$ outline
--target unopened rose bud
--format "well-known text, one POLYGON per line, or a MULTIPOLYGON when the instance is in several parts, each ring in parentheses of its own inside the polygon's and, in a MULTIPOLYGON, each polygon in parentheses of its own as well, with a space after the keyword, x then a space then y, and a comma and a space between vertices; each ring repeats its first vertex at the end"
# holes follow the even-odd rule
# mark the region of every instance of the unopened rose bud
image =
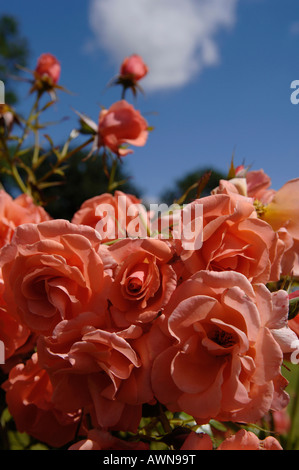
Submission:
POLYGON ((121 66, 120 71, 120 75, 124 77, 130 77, 134 80, 137 81, 143 78, 148 72, 148 68, 146 64, 144 62, 141 56, 137 55, 138 54, 134 54, 130 56, 125 58, 121 66))
POLYGON ((60 64, 56 58, 56 57, 49 53, 44 53, 39 57, 35 71, 36 76, 42 79, 46 77, 46 78, 50 78, 55 85, 58 81, 60 76, 61 68, 60 64))

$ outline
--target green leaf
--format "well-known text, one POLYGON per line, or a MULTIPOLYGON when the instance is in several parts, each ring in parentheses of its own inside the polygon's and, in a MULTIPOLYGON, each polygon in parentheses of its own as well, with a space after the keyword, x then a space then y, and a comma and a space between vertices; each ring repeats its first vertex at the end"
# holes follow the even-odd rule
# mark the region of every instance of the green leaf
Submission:
POLYGON ((225 432, 227 431, 227 427, 222 423, 213 419, 209 421, 210 426, 211 426, 219 431, 224 432, 225 432))
POLYGON ((289 311, 288 318, 289 320, 294 319, 299 312, 299 297, 295 297, 297 298, 290 299, 289 304, 289 311))
POLYGON ((6 423, 8 423, 12 418, 10 413, 8 409, 9 408, 5 408, 2 413, 0 420, 0 423, 3 428, 5 427, 6 423))
POLYGON ((8 436, 10 444, 10 449, 13 450, 23 450, 30 445, 30 437, 28 434, 19 432, 17 431, 8 431, 8 436))
POLYGON ((49 450, 49 449, 45 444, 41 443, 36 443, 32 445, 29 448, 29 450, 49 450))

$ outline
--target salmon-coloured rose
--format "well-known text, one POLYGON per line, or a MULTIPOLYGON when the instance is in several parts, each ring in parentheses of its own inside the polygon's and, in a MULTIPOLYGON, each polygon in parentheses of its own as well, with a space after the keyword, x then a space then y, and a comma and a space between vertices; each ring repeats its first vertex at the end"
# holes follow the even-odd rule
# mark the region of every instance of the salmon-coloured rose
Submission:
POLYGON ((182 411, 194 417, 199 424, 207 423, 211 418, 224 421, 256 422, 271 409, 284 409, 290 399, 284 389, 288 382, 281 376, 281 368, 284 352, 290 348, 295 336, 287 326, 288 300, 286 291, 279 291, 272 294, 262 283, 254 286, 240 273, 232 272, 215 272, 201 271, 180 285, 174 294, 164 314, 154 326, 151 338, 153 342, 149 349, 155 350, 158 355, 154 361, 152 372, 152 385, 156 398, 171 411, 182 411))
POLYGON ((8 309, 6 304, 3 299, 4 285, 3 279, 0 274, 0 341, 2 341, 4 345, 4 364, 0 366, 3 370, 7 373, 14 364, 15 361, 19 362, 18 358, 18 354, 26 353, 27 351, 26 346, 29 346, 29 352, 32 346, 29 340, 31 333, 30 329, 20 321, 19 317, 13 315, 8 309))
POLYGON ((5 349, 5 362, 7 365, 7 362, 21 347, 25 345, 30 335, 30 331, 25 325, 21 324, 19 320, 13 316, 4 308, 0 306, 0 340, 4 343, 5 349))
POLYGON ((290 249, 286 251, 283 261, 290 267, 289 259, 292 259, 291 272, 285 272, 286 275, 292 275, 297 277, 299 274, 299 206, 298 202, 299 194, 299 178, 296 178, 284 184, 275 194, 269 203, 265 205, 261 218, 270 224, 274 230, 278 232, 284 228, 292 238, 294 243, 290 249))
POLYGON ((148 124, 139 111, 137 110, 125 100, 117 101, 108 109, 104 109, 100 112, 98 128, 99 140, 99 146, 107 146, 111 151, 120 156, 124 156, 132 152, 132 150, 122 147, 125 145, 144 146, 148 137, 148 124))
POLYGON ((202 269, 217 271, 230 270, 239 272, 245 275, 250 281, 266 283, 270 281, 277 281, 280 276, 281 267, 280 263, 284 248, 284 244, 280 240, 269 224, 257 218, 256 212, 251 200, 236 193, 228 194, 216 194, 196 200, 191 206, 195 209, 197 204, 202 204, 203 211, 202 247, 197 250, 182 250, 181 257, 188 272, 193 274, 202 269))
POLYGON ((115 191, 114 195, 106 193, 86 200, 72 218, 72 223, 87 225, 96 229, 102 242, 112 241, 118 238, 125 238, 130 225, 135 219, 139 217, 139 209, 142 209, 141 200, 133 195, 123 193, 122 191, 115 191))
POLYGON ((55 56, 49 53, 43 53, 38 59, 35 71, 36 76, 42 78, 50 78, 55 85, 59 80, 61 71, 61 67, 59 62, 55 56))
POLYGON ((8 408, 15 422, 19 432, 25 432, 37 439, 51 446, 60 447, 73 440, 77 430, 80 417, 80 413, 70 414, 64 413, 56 409, 51 400, 53 389, 48 375, 45 370, 41 369, 38 363, 38 358, 35 352, 30 359, 24 364, 22 363, 17 365, 10 371, 9 376, 2 386, 6 393, 6 400, 8 408))
POLYGON ((275 195, 275 190, 270 189, 271 184, 271 180, 269 176, 264 172, 261 168, 260 170, 256 170, 250 171, 246 173, 247 193, 248 196, 265 204, 269 203, 275 195))
POLYGON ((23 194, 14 199, 5 191, 1 188, 0 193, 0 248, 11 241, 15 228, 20 225, 26 223, 37 223, 51 219, 50 215, 40 206, 35 205, 31 197, 27 195, 23 194))
POLYGON ((108 253, 105 246, 101 245, 94 229, 85 226, 72 224, 64 220, 53 220, 37 224, 24 224, 16 229, 14 237, 11 243, 3 248, 1 254, 1 264, 4 283, 4 299, 11 311, 18 315, 23 323, 35 333, 50 334, 56 324, 62 320, 74 317, 89 308, 98 313, 101 317, 105 316, 105 306, 107 290, 111 281, 110 275, 105 269, 108 253))
POLYGON ((52 400, 56 407, 66 412, 73 412, 81 408, 90 412, 94 419, 95 426, 105 427, 136 431, 141 418, 141 407, 143 403, 153 399, 150 384, 149 364, 147 349, 143 337, 141 328, 133 326, 124 330, 109 328, 109 318, 104 329, 101 320, 97 314, 87 312, 73 319, 60 322, 54 330, 52 336, 39 336, 37 348, 41 365, 47 370, 54 388, 52 400))
POLYGON ((70 446, 68 450, 129 450, 149 450, 149 445, 144 443, 140 441, 135 442, 133 441, 126 441, 121 439, 114 436, 110 433, 104 430, 100 429, 91 429, 88 433, 87 438, 79 441, 74 444, 70 446))
POLYGON ((286 434, 290 431, 292 422, 291 423, 291 418, 289 414, 287 409, 285 409, 278 411, 274 411, 272 415, 273 419, 274 426, 275 432, 281 435, 286 434))
POLYGON ((144 62, 141 56, 136 54, 133 54, 132 56, 126 57, 121 65, 120 71, 120 75, 123 77, 128 77, 136 81, 138 81, 144 77, 148 72, 148 68, 146 64, 144 62))
POLYGON ((213 445, 211 437, 207 434, 203 433, 197 433, 193 431, 191 431, 187 436, 183 444, 180 448, 181 451, 196 450, 213 450, 213 445))
POLYGON ((262 440, 259 439, 253 432, 241 429, 234 435, 227 438, 218 446, 217 450, 279 450, 283 450, 281 445, 275 437, 269 436, 262 440))
POLYGON ((299 188, 299 178, 297 178, 287 182, 278 190, 270 203, 266 205, 264 214, 263 215, 263 220, 265 220, 272 226, 275 231, 282 227, 286 227, 288 231, 294 239, 299 240, 299 208, 298 204, 299 188))
POLYGON ((172 250, 169 244, 163 240, 146 238, 148 239, 128 239, 115 243, 109 248, 109 252, 115 260, 117 266, 113 275, 113 283, 110 291, 109 298, 112 305, 110 309, 113 316, 114 320, 118 326, 128 326, 133 323, 148 322, 152 320, 163 310, 176 287, 177 283, 176 273, 171 265, 171 260, 173 256, 172 250))

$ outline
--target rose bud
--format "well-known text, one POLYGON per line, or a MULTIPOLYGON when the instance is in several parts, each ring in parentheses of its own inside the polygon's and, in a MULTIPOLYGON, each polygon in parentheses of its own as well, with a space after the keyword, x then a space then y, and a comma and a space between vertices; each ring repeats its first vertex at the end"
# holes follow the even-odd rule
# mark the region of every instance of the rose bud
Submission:
POLYGON ((120 71, 120 75, 124 77, 125 76, 129 76, 136 81, 137 81, 143 78, 148 72, 148 68, 141 57, 136 54, 134 54, 130 56, 125 58, 121 66, 120 71))
POLYGON ((48 53, 44 53, 39 57, 35 71, 35 76, 43 80, 45 77, 48 82, 49 78, 55 85, 58 81, 60 76, 61 68, 60 64, 54 55, 48 53))

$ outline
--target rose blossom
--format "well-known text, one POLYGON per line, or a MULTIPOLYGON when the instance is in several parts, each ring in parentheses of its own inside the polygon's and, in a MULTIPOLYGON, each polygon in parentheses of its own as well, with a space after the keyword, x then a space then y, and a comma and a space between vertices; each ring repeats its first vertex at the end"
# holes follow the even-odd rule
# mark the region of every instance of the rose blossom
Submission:
POLYGON ((122 100, 115 103, 108 109, 104 109, 100 112, 98 128, 99 138, 99 146, 103 145, 109 148, 111 151, 120 156, 124 156, 132 152, 132 150, 121 148, 123 144, 127 144, 137 146, 144 146, 147 140, 148 134, 148 125, 146 121, 139 112, 130 104, 126 100, 122 100))
POLYGON ((8 360, 20 351, 22 351, 22 348, 26 343, 30 336, 30 331, 25 325, 21 324, 18 318, 16 318, 7 311, 8 310, 0 306, 0 340, 4 343, 5 349, 5 370, 9 364, 8 365, 8 360))
POLYGON ((281 230, 285 229, 293 241, 293 245, 286 251, 282 261, 288 267, 284 267, 284 275, 292 275, 297 277, 299 274, 299 207, 298 203, 299 193, 299 178, 296 178, 284 184, 275 194, 269 203, 264 206, 261 218, 271 225, 273 229, 279 233, 281 230))
MULTIPOLYGON (((231 436, 226 438, 215 450, 283 450, 278 440, 271 436, 269 436, 262 440, 259 439, 253 432, 242 429, 231 436)), ((191 432, 188 436, 184 444, 180 450, 213 450, 213 443, 211 438, 208 434, 191 432)))
POLYGON ((147 345, 140 327, 134 326, 123 330, 119 330, 109 327, 109 318, 104 326, 98 314, 86 312, 73 319, 60 322, 55 328, 51 337, 39 336, 37 347, 40 363, 48 372, 54 388, 52 400, 56 407, 66 412, 73 412, 82 408, 93 417, 94 426, 122 430, 130 430, 136 433, 141 417, 141 405, 153 398, 151 389, 147 345))
POLYGON ((110 310, 113 316, 114 320, 118 326, 130 325, 132 323, 148 322, 152 320, 163 310, 176 287, 177 283, 176 275, 171 263, 173 253, 169 244, 163 240, 146 238, 148 239, 128 239, 115 243, 109 247, 109 251, 116 262, 117 266, 113 274, 113 282, 109 296, 109 299, 112 305, 110 310))
POLYGON ((120 75, 125 77, 128 76, 133 79, 133 80, 138 81, 144 77, 148 72, 148 68, 144 62, 141 56, 137 55, 138 54, 133 54, 132 56, 126 57, 121 65, 120 71, 120 75))
POLYGON ((213 444, 211 439, 209 435, 204 433, 197 433, 193 431, 191 431, 187 436, 183 444, 180 448, 181 451, 196 450, 213 450, 213 444))
POLYGON ((126 238, 128 226, 138 215, 137 210, 141 205, 141 200, 133 195, 126 194, 121 191, 115 191, 114 195, 107 193, 102 194, 86 200, 72 218, 72 223, 87 225, 96 229, 103 241, 101 242, 110 241, 116 238, 126 238), (102 223, 100 228, 101 221, 102 223))
POLYGON ((282 377, 280 370, 284 352, 289 351, 295 336, 287 326, 288 300, 286 291, 279 291, 272 294, 262 283, 253 287, 243 274, 235 272, 215 272, 201 271, 184 282, 177 288, 164 314, 154 326, 151 332, 149 349, 156 351, 157 356, 153 363, 152 384, 156 398, 171 411, 182 411, 193 416, 200 425, 210 420, 255 422, 271 409, 282 409, 287 405, 289 397, 283 390, 288 382, 282 377))
POLYGON ((64 220, 53 220, 37 224, 24 224, 16 229, 12 242, 3 248, 1 254, 1 265, 5 289, 4 298, 10 310, 19 316, 22 322, 35 332, 49 334, 60 320, 71 318, 78 315, 87 308, 92 309, 102 317, 105 317, 106 293, 111 281, 109 273, 105 268, 108 253, 105 246, 101 245, 95 231, 89 227, 72 224, 64 220))
POLYGON ((14 199, 7 193, 3 190, 0 190, 0 247, 1 247, 10 242, 16 227, 25 223, 37 223, 51 219, 50 215, 41 207, 35 204, 30 196, 23 194, 14 199))
POLYGON ((60 76, 61 68, 60 64, 56 57, 53 55, 49 53, 43 53, 38 59, 35 71, 36 76, 43 78, 46 77, 51 79, 55 85, 58 81, 60 76))
POLYGON ((10 412, 15 422, 19 432, 25 432, 33 437, 54 447, 60 447, 71 441, 75 436, 78 427, 79 413, 68 414, 56 409, 51 400, 53 389, 47 373, 39 367, 37 354, 35 352, 30 359, 24 364, 18 364, 10 371, 8 379, 2 384, 2 388, 6 391, 6 401, 10 412))
POLYGON ((253 198, 265 204, 271 201, 271 200, 275 194, 275 190, 269 189, 271 185, 271 180, 269 176, 264 172, 265 171, 261 169, 259 170, 250 171, 246 173, 247 193, 248 196, 253 198))
POLYGON ((182 250, 181 257, 187 272, 193 274, 202 269, 217 271, 230 270, 242 273, 251 281, 264 283, 278 280, 280 276, 280 262, 284 248, 284 244, 280 240, 269 224, 257 218, 256 212, 251 200, 237 193, 229 193, 225 194, 216 194, 193 201, 194 211, 197 204, 201 204, 203 208, 202 248, 195 250, 182 250))
POLYGON ((280 444, 276 438, 269 436, 262 440, 259 439, 253 432, 241 429, 234 435, 227 438, 218 446, 217 450, 284 450, 280 444))

